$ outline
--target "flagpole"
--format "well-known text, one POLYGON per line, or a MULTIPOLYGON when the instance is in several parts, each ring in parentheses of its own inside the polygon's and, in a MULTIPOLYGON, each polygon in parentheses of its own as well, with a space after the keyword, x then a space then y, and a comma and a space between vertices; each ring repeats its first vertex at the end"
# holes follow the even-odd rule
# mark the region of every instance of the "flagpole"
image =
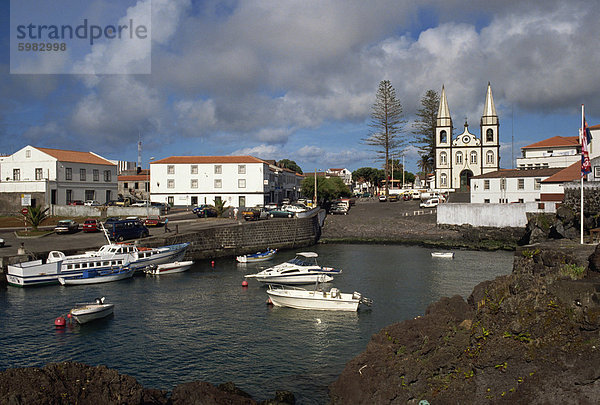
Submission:
MULTIPOLYGON (((581 190, 580 194, 580 244, 584 243, 584 200, 584 175, 582 171, 580 190, 581 190)), ((585 131, 584 124, 584 103, 581 106, 581 124, 580 139, 580 143, 583 148, 583 142, 586 142, 585 138, 586 134, 583 132, 585 131)), ((582 155, 584 152, 582 149, 582 155)))

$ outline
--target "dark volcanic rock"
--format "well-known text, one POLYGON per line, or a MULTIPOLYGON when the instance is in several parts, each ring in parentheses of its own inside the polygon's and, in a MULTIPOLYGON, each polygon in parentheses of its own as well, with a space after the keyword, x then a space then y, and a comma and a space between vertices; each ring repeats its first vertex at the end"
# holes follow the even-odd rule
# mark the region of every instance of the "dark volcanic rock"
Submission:
MULTIPOLYGON (((333 404, 392 404, 417 403, 424 399, 433 404, 527 403, 536 404, 587 404, 600 403, 600 369, 597 365, 600 360, 600 275, 585 270, 592 247, 562 243, 517 250, 513 273, 478 285, 466 303, 460 297, 446 298, 430 306, 423 317, 405 321, 385 328, 373 336, 364 352, 349 362, 340 377, 330 387, 330 396, 333 404)), ((590 262, 600 262, 599 252, 591 255, 590 262)))

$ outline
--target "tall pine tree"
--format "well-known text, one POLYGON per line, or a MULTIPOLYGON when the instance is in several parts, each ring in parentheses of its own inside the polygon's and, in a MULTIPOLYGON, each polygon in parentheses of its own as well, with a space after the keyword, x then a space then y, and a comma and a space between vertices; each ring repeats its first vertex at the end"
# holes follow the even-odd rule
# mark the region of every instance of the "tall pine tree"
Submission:
POLYGON ((432 172, 435 167, 435 131, 437 114, 440 98, 439 94, 433 90, 427 90, 421 101, 421 107, 416 114, 417 118, 413 124, 413 132, 414 137, 413 144, 418 148, 420 157, 418 164, 424 175, 432 172))

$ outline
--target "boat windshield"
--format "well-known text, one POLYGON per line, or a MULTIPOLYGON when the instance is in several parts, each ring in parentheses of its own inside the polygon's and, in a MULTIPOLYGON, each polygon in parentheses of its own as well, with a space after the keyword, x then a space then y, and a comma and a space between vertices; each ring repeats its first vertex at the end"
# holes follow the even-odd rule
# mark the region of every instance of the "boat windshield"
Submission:
POLYGON ((295 258, 288 261, 288 263, 300 266, 313 266, 317 265, 316 258, 312 258, 312 260, 310 260, 302 259, 297 256, 295 258))

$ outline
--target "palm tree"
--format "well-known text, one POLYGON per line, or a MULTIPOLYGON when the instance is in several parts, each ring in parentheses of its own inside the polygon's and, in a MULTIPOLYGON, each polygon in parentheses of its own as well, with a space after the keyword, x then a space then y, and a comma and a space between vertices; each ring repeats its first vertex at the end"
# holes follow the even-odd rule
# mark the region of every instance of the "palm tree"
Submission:
POLYGON ((32 226, 33 230, 37 230, 39 225, 47 218, 49 217, 48 212, 49 208, 42 209, 42 207, 37 206, 35 207, 28 207, 28 211, 25 217, 28 223, 32 226))
POLYGON ((214 205, 217 212, 217 216, 219 217, 223 216, 222 215, 228 207, 225 206, 226 202, 223 200, 218 199, 220 200, 214 200, 214 205))

